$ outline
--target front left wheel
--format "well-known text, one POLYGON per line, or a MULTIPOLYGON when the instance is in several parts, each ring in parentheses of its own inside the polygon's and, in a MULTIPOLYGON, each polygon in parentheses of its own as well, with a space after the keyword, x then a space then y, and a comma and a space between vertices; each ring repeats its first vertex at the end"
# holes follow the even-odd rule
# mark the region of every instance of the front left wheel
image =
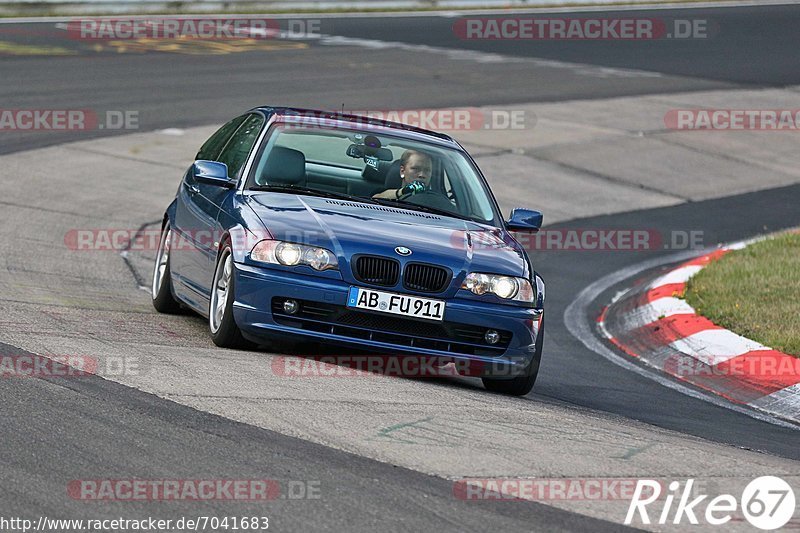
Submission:
POLYGON ((544 323, 543 321, 537 335, 535 354, 523 375, 510 379, 502 379, 482 378, 482 382, 487 390, 497 393, 516 396, 523 396, 529 393, 533 389, 538 373, 542 354, 544 338, 544 323))
POLYGON ((181 311, 181 307, 178 301, 173 297, 170 264, 170 251, 172 232, 168 222, 163 229, 155 262, 151 288, 151 296, 153 305, 156 310, 161 313, 173 314, 181 311))
POLYGON ((227 348, 239 348, 249 346, 248 342, 243 336, 233 317, 234 288, 233 259, 230 243, 226 243, 219 255, 214 275, 209 310, 209 326, 212 340, 217 346, 227 348))

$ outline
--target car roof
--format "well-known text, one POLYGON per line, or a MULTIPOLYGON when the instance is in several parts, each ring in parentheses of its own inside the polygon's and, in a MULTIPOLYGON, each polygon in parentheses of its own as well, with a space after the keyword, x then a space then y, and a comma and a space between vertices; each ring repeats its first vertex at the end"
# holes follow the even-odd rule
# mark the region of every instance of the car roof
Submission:
POLYGON ((444 134, 400 123, 370 117, 327 111, 301 108, 261 106, 253 109, 253 111, 260 111, 266 114, 275 114, 279 122, 285 122, 299 118, 310 121, 317 120, 329 122, 334 126, 353 128, 357 130, 361 129, 378 128, 391 131, 393 135, 410 140, 433 143, 463 150, 459 143, 449 136, 444 134))

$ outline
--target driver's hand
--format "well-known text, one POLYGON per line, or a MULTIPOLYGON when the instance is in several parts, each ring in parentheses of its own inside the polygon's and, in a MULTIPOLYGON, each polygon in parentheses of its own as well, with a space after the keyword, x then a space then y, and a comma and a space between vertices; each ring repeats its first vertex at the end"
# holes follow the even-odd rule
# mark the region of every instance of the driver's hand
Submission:
POLYGON ((398 197, 401 196, 410 194, 412 195, 424 191, 426 187, 425 183, 419 180, 417 180, 402 188, 398 197))

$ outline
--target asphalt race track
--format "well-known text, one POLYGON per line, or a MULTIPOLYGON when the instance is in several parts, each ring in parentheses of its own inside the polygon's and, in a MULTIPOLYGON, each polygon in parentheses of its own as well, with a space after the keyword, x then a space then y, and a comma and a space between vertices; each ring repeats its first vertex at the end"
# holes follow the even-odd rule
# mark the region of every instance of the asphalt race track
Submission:
MULTIPOLYGON (((800 434, 795 426, 694 397, 608 362, 572 336, 564 322, 564 312, 584 287, 609 274, 647 260, 670 257, 676 251, 530 251, 532 260, 547 283, 548 339, 535 391, 521 399, 488 394, 476 380, 415 380, 387 378, 289 383, 267 375, 274 353, 233 353, 213 347, 198 316, 158 317, 138 284, 149 276, 149 257, 89 256, 63 250, 64 234, 72 228, 137 227, 157 223, 186 166, 158 160, 163 129, 206 129, 260 103, 334 109, 420 109, 603 102, 612 98, 688 98, 697 93, 782 91, 797 101, 800 72, 797 50, 800 5, 627 11, 623 15, 712 20, 716 29, 711 39, 637 42, 539 42, 465 41, 452 36, 453 16, 323 17, 321 33, 339 38, 280 40, 260 47, 170 51, 71 41, 54 22, 0 24, 0 99, 3 109, 137 110, 138 130, 48 131, 0 131, 0 262, 0 351, 4 355, 36 353, 85 353, 100 349, 119 355, 135 349, 149 369, 141 379, 104 377, 0 379, 1 516, 68 518, 223 516, 267 516, 276 531, 486 531, 620 531, 626 502, 464 501, 454 496, 453 480, 464 477, 633 478, 650 476, 683 480, 689 477, 737 481, 771 473, 800 480, 800 434), (275 479, 319 486, 321 498, 282 497, 269 502, 84 502, 67 495, 72 479, 275 479), (419 423, 415 432, 389 437, 394 429, 419 423), (158 337, 154 324, 175 334, 158 337)), ((574 199, 574 213, 548 225, 548 204, 527 206, 543 210, 547 229, 654 228, 661 232, 698 231, 708 247, 800 225, 800 177, 789 172, 778 183, 754 174, 747 188, 715 186, 713 172, 699 177, 715 194, 680 193, 668 183, 624 185, 634 194, 649 194, 658 200, 627 203, 605 213, 582 208, 586 200, 574 199)), ((536 199, 535 175, 524 186, 502 179, 522 167, 505 167, 491 183, 498 197, 536 199)), ((793 158, 791 133, 754 133, 774 137, 782 158, 793 158)), ((612 287, 591 305, 585 320, 592 322, 620 287, 612 287)), ((464 143, 488 164, 496 147, 469 138, 464 143)), ((595 176, 601 187, 614 188, 624 181, 597 167, 595 176)), ((192 149, 181 145, 180 162, 192 160, 192 149)), ((558 164, 562 172, 578 172, 577 164, 558 164)), ((559 155, 548 151, 548 165, 559 155)))

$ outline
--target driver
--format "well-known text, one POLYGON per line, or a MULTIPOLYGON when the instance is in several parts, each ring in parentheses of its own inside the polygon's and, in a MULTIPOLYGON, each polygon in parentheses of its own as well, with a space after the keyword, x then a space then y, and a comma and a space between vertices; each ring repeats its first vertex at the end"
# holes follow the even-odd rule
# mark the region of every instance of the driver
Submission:
POLYGON ((402 180, 401 187, 397 189, 389 189, 385 191, 374 195, 373 198, 391 199, 395 200, 406 194, 415 194, 428 188, 430 179, 432 172, 432 160, 430 156, 422 152, 411 150, 406 150, 402 155, 400 159, 400 175, 402 180))

